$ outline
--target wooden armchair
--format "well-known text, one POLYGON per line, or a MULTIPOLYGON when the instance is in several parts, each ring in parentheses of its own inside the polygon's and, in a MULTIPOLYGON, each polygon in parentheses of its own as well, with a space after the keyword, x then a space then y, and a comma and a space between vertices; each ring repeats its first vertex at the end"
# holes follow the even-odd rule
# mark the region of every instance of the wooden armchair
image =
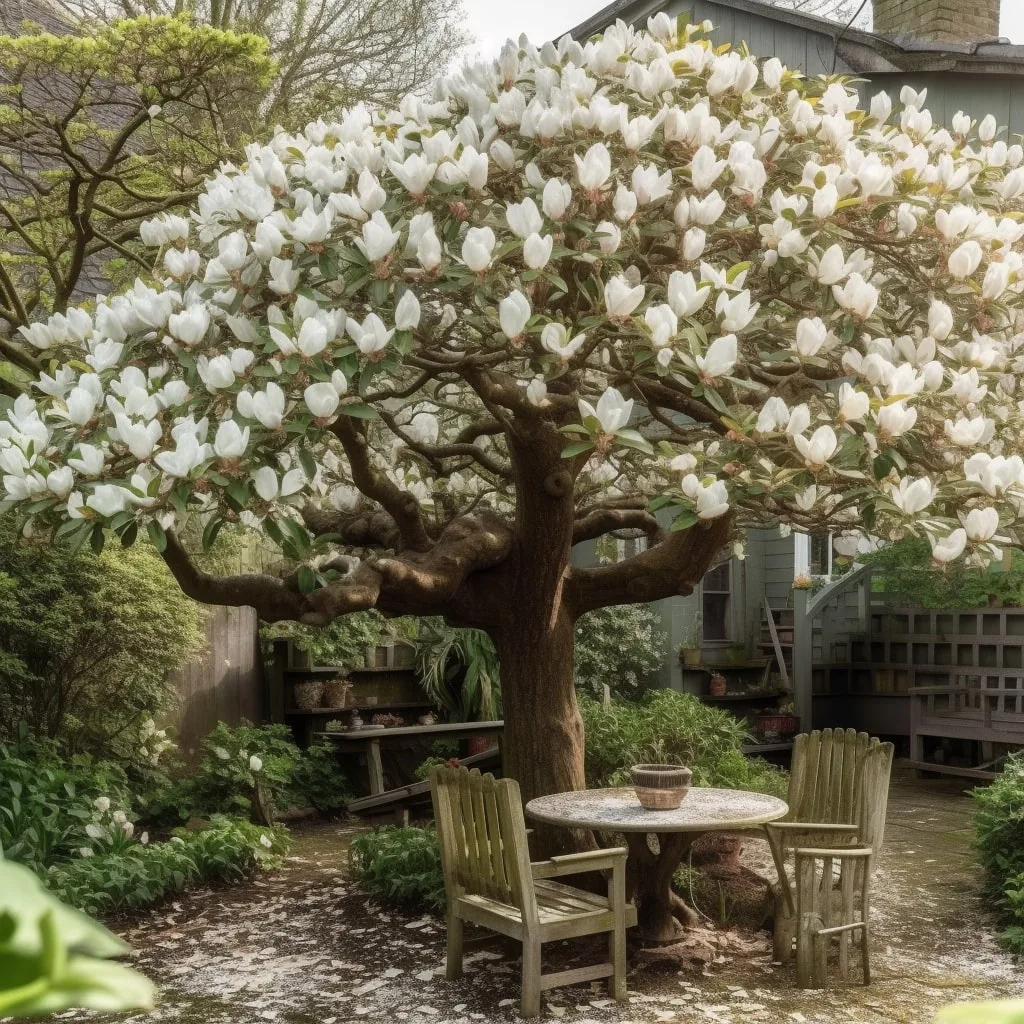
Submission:
POLYGON ((839 865, 841 900, 839 911, 845 929, 840 942, 840 968, 845 978, 848 960, 848 934, 860 928, 866 984, 869 978, 867 913, 871 875, 883 841, 888 788, 894 746, 853 730, 825 730, 797 736, 794 749, 788 799, 790 811, 785 820, 765 826, 779 879, 775 887, 775 958, 784 963, 792 957, 794 938, 798 948, 798 983, 806 988, 824 985, 825 960, 820 959, 814 972, 806 950, 814 945, 802 916, 817 913, 832 921, 833 862, 839 865), (854 923, 852 902, 855 891, 862 896, 861 921, 854 923), (805 887, 815 864, 822 868, 815 891, 805 887), (823 865, 827 850, 831 855, 826 872, 823 865), (793 864, 793 882, 786 868, 793 864))
POLYGON ((626 928, 636 924, 636 908, 625 900, 626 849, 621 848, 555 857, 531 864, 519 787, 513 779, 501 780, 459 767, 435 766, 430 775, 432 798, 440 843, 447 898, 448 937, 447 977, 454 980, 462 974, 463 923, 468 921, 519 940, 523 946, 521 1017, 538 1016, 542 990, 608 977, 610 994, 619 1002, 626 999, 626 928), (546 975, 541 972, 542 943, 609 932, 609 962, 546 975), (598 870, 609 872, 607 898, 553 880, 558 876, 598 870))

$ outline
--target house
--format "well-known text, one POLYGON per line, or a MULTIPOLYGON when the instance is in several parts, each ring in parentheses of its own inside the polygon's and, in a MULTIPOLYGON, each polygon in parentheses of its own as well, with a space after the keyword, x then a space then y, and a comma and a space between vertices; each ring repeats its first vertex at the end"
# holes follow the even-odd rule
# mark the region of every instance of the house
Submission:
MULTIPOLYGON (((702 694, 742 712, 791 696, 803 728, 829 726, 855 727, 907 741, 913 759, 922 763, 961 754, 964 760, 991 765, 1004 747, 1024 743, 1024 610, 992 608, 932 613, 872 592, 870 570, 860 568, 815 594, 792 588, 795 576, 831 576, 834 556, 832 539, 774 530, 748 530, 744 558, 729 556, 712 568, 693 594, 657 604, 668 638, 664 665, 653 684, 702 694), (696 631, 700 637, 700 667, 685 665, 679 655, 696 631), (727 677, 727 695, 711 697, 706 693, 712 668, 727 677)), ((759 57, 775 57, 808 75, 837 74, 855 75, 865 100, 882 90, 896 97, 904 86, 928 90, 928 108, 946 124, 960 109, 978 118, 991 112, 1014 136, 1024 132, 1024 48, 999 38, 1000 0, 873 0, 873 33, 759 0, 616 0, 570 32, 584 40, 620 19, 640 26, 658 11, 713 22, 715 43, 745 44, 759 57)))

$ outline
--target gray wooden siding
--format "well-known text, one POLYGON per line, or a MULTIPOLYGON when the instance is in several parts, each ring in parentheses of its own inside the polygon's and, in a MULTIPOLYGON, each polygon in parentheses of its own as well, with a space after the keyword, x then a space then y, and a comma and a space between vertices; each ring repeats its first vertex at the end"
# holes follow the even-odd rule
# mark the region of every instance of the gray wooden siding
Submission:
POLYGON ((177 692, 177 704, 170 714, 171 723, 177 730, 180 751, 188 760, 193 758, 203 737, 221 720, 235 726, 244 718, 258 722, 263 718, 264 704, 263 668, 259 645, 257 616, 252 608, 214 607, 207 618, 205 648, 173 677, 177 692))
POLYGON ((663 7, 669 13, 675 16, 686 11, 694 23, 709 19, 715 27, 712 37, 717 43, 729 42, 736 46, 745 41, 754 55, 766 57, 776 56, 789 67, 800 70, 809 75, 836 73, 850 73, 850 69, 840 58, 836 58, 833 72, 834 41, 832 36, 783 23, 771 18, 733 9, 728 3, 709 0, 674 0, 663 7))

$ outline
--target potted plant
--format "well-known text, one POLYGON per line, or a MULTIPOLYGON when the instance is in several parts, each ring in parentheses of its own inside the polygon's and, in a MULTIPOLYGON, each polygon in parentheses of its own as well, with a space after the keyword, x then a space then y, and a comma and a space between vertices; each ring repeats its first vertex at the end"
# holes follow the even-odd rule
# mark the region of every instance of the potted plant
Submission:
POLYGON ((702 660, 701 637, 701 617, 699 611, 684 633, 683 639, 680 649, 680 662, 687 667, 699 667, 702 660))
POLYGON ((781 740, 796 734, 800 728, 800 719, 793 711, 793 706, 791 702, 787 702, 773 709, 766 709, 758 713, 755 719, 755 728, 759 735, 769 742, 781 740))
POLYGON ((669 764, 645 764, 634 765, 630 772, 637 798, 643 807, 648 810, 671 810, 679 807, 689 790, 692 777, 691 769, 682 766, 669 764))

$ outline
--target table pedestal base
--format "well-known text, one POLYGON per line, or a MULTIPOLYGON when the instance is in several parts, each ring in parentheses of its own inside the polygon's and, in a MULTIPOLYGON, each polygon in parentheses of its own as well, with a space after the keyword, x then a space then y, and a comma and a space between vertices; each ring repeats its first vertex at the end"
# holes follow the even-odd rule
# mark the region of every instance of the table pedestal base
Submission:
POLYGON ((626 840, 629 852, 627 867, 627 899, 636 902, 638 914, 638 932, 643 942, 652 945, 665 945, 677 942, 684 937, 686 928, 694 927, 699 921, 698 915, 671 888, 672 877, 676 869, 689 850, 696 836, 685 833, 658 833, 659 854, 655 854, 650 848, 647 834, 627 833, 626 840))

